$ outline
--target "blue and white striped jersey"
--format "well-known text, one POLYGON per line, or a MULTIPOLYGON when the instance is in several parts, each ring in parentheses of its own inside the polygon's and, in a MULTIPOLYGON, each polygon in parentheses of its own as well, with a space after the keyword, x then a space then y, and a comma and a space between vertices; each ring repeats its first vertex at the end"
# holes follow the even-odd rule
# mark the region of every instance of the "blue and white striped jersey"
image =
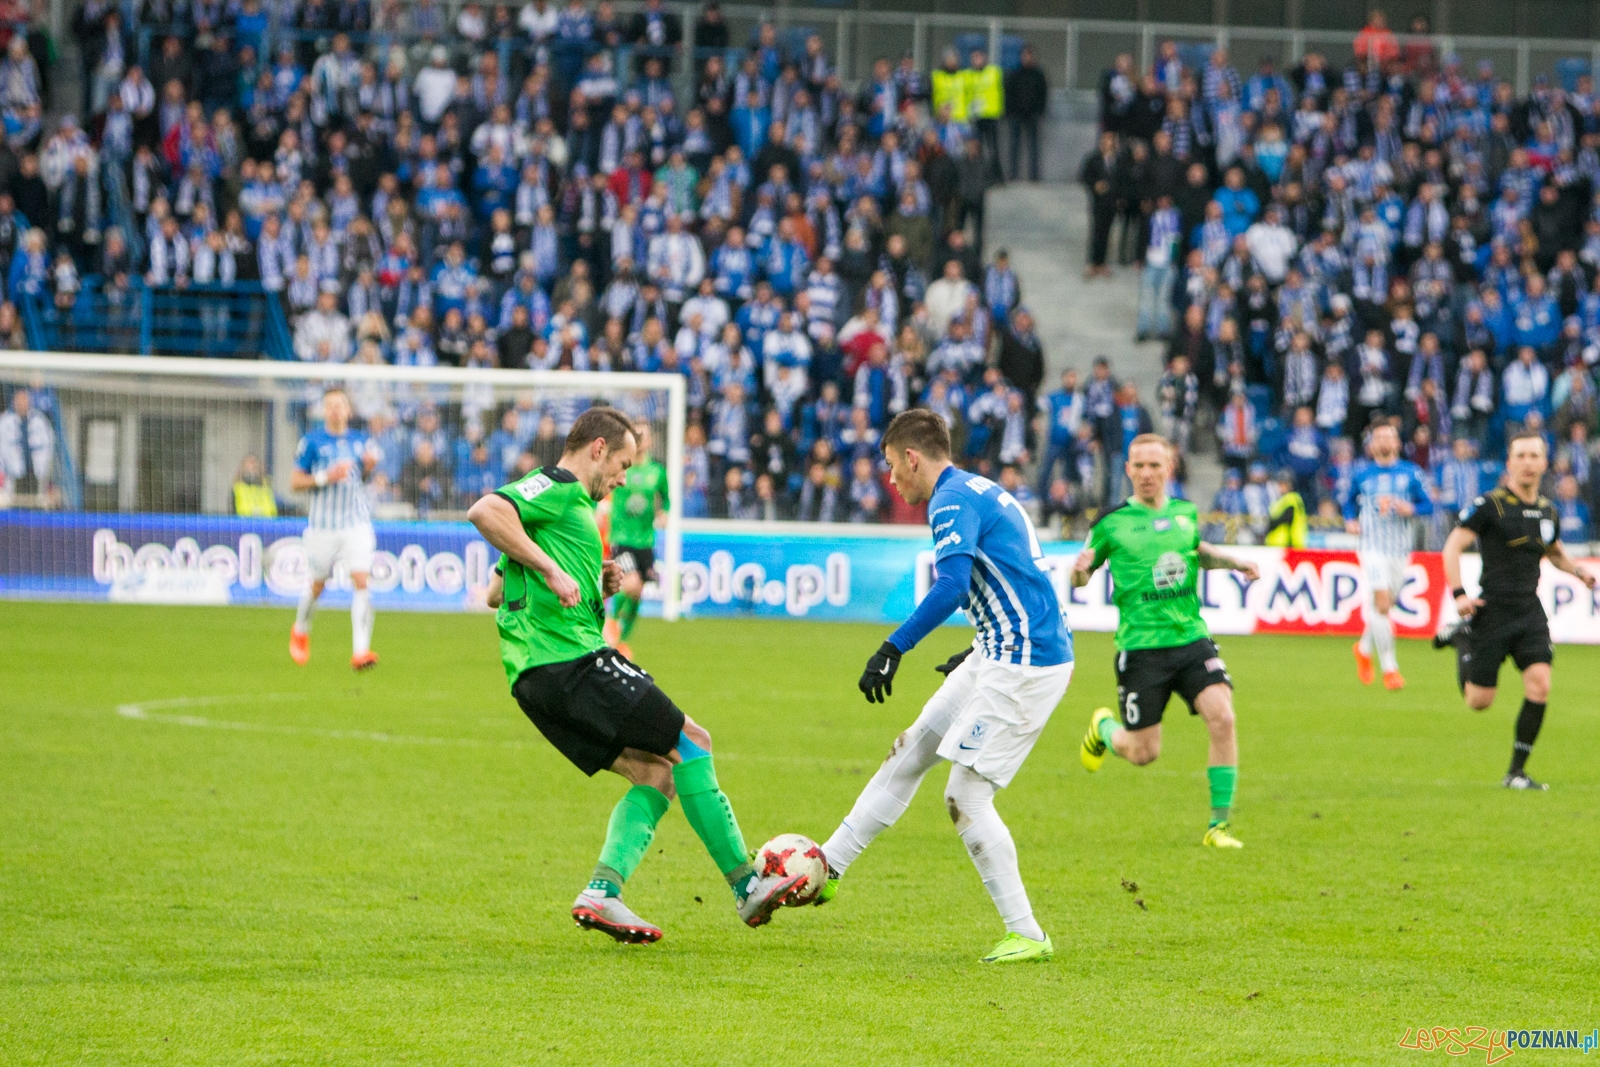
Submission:
POLYGON ((951 467, 941 475, 929 504, 929 521, 933 530, 936 569, 941 562, 963 554, 972 557, 972 572, 964 609, 977 630, 977 646, 986 658, 1026 666, 1055 666, 1074 660, 1071 636, 1064 609, 1056 595, 1034 527, 1024 508, 1011 494, 989 479, 951 467))
POLYGON ((1387 466, 1368 461, 1357 465, 1351 477, 1351 488, 1343 508, 1345 519, 1358 519, 1360 526, 1360 550, 1395 557, 1409 557, 1415 545, 1415 517, 1431 515, 1434 509, 1427 487, 1429 477, 1410 461, 1397 460, 1387 466), (1404 516, 1391 509, 1396 501, 1409 501, 1415 508, 1414 516, 1404 516))
POLYGON ((330 469, 343 459, 351 463, 351 474, 344 479, 310 491, 308 526, 315 529, 345 529, 370 524, 371 518, 364 482, 363 458, 371 447, 366 434, 348 430, 337 437, 319 429, 307 433, 299 442, 295 463, 300 470, 313 475, 330 469))

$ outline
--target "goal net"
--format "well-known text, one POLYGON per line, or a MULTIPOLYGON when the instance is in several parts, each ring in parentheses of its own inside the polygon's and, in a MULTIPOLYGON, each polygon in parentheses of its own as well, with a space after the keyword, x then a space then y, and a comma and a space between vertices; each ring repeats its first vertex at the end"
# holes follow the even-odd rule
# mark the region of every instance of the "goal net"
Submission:
MULTIPOLYGON (((353 428, 369 437, 379 458, 363 484, 379 541, 370 576, 376 607, 446 610, 478 607, 496 554, 464 519, 467 508, 481 495, 559 458, 567 431, 584 409, 604 403, 651 424, 655 456, 669 471, 670 506, 657 539, 657 581, 645 590, 667 619, 678 617, 685 387, 680 375, 559 371, 528 371, 19 352, 0 352, 0 595, 25 598, 108 599, 139 602, 291 604, 310 575, 300 541, 308 498, 289 489, 300 439, 321 426, 323 394, 337 385, 351 398, 353 428)), ((336 595, 349 589, 348 575, 337 569, 329 585, 336 595)))

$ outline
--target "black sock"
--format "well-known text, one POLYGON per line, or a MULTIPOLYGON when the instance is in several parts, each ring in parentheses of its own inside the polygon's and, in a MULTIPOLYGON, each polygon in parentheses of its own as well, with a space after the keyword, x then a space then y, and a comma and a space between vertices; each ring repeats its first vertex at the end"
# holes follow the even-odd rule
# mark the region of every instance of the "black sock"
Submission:
POLYGON ((1454 647, 1457 663, 1458 688, 1463 695, 1468 681, 1468 674, 1471 654, 1467 642, 1458 638, 1454 647))
POLYGON ((1538 703, 1524 699, 1515 727, 1515 738, 1510 769, 1511 774, 1521 774, 1539 733, 1546 708, 1546 703, 1538 703))

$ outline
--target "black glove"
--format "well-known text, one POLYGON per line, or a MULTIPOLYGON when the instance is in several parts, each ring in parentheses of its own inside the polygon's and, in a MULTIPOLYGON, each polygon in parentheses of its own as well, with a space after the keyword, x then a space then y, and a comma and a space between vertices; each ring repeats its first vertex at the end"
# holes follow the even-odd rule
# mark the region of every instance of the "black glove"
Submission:
POLYGON ((943 664, 935 667, 936 672, 946 676, 952 673, 972 652, 972 647, 968 646, 960 652, 954 655, 943 664))
POLYGON ((898 668, 902 654, 896 647, 886 640, 877 652, 870 658, 859 683, 859 687, 870 703, 883 703, 886 696, 892 694, 892 680, 898 668))

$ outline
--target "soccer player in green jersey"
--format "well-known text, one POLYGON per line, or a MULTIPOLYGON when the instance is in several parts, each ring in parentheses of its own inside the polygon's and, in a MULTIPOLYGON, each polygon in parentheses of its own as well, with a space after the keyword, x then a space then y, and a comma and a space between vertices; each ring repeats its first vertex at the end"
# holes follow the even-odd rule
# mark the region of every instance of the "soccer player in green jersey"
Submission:
POLYGON ((1096 709, 1080 749, 1081 762, 1090 772, 1100 769, 1108 749, 1136 765, 1150 764, 1160 754, 1161 718, 1174 691, 1205 721, 1210 736, 1208 773, 1212 814, 1202 844, 1220 848, 1242 848, 1242 843, 1230 831, 1229 818, 1237 780, 1237 750, 1231 679, 1199 611, 1198 585, 1200 569, 1232 569, 1252 582, 1260 576, 1256 565, 1224 555, 1201 540, 1195 505, 1166 496, 1173 459, 1168 441, 1156 434, 1141 434, 1131 443, 1125 468, 1135 494, 1098 518, 1071 574, 1074 586, 1084 586, 1098 567, 1109 562, 1120 622, 1115 637, 1120 725, 1110 708, 1096 709))
POLYGON ((663 931, 633 913, 621 900, 621 888, 647 853, 657 825, 677 795, 689 822, 734 891, 738 913, 749 926, 759 926, 804 883, 804 876, 763 876, 754 870, 730 802, 717 783, 709 733, 679 710, 646 673, 606 645, 602 637, 603 601, 620 586, 620 568, 603 561, 595 505, 622 481, 638 450, 628 417, 612 408, 596 407, 577 418, 558 463, 534 471, 473 504, 467 517, 502 555, 488 597, 496 608, 502 658, 513 694, 525 714, 558 751, 588 776, 607 769, 627 779, 632 786, 615 807, 594 875, 571 909, 580 927, 599 930, 625 943, 652 943, 663 931))
POLYGON ((614 617, 607 625, 607 641, 628 657, 632 654, 626 643, 636 623, 646 582, 655 578, 654 544, 657 521, 670 508, 670 495, 666 468, 651 457, 651 431, 648 421, 638 420, 632 426, 638 445, 638 457, 611 496, 610 540, 613 558, 621 568, 621 589, 613 600, 614 617))

